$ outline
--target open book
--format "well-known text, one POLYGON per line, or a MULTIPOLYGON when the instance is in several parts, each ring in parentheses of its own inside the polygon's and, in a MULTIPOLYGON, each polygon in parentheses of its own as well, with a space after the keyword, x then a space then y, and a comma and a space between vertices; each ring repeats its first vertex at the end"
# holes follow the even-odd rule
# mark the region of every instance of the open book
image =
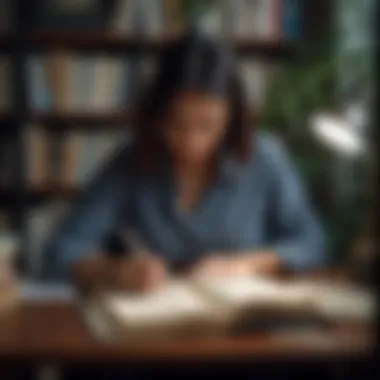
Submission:
POLYGON ((225 334, 279 324, 287 323, 323 323, 344 320, 366 322, 372 318, 374 311, 374 300, 372 295, 360 290, 329 284, 290 282, 285 283, 268 278, 254 277, 244 278, 216 279, 196 283, 181 279, 173 279, 163 288, 151 294, 145 295, 122 294, 106 292, 95 294, 86 300, 83 310, 90 327, 96 335, 105 338, 112 336, 134 338, 181 335, 206 335, 225 334))

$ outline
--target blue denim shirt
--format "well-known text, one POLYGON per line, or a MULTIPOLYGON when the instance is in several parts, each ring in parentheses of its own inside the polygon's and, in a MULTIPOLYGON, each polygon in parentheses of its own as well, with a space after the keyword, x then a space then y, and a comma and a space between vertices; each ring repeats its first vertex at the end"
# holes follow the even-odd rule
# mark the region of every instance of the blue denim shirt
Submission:
POLYGON ((176 189, 168 168, 152 175, 137 179, 128 168, 131 160, 130 149, 125 145, 85 190, 83 197, 45 250, 46 276, 57 280, 67 278, 69 268, 75 260, 100 251, 108 235, 125 228, 133 228, 147 247, 171 262, 191 261, 211 251, 217 250, 229 254, 238 254, 244 250, 257 250, 270 248, 276 252, 285 266, 292 270, 301 270, 315 267, 324 263, 324 237, 318 220, 308 201, 296 172, 281 143, 269 135, 257 134, 253 141, 251 158, 244 165, 228 157, 224 157, 217 180, 205 193, 197 207, 190 213, 182 213, 176 207, 176 189))

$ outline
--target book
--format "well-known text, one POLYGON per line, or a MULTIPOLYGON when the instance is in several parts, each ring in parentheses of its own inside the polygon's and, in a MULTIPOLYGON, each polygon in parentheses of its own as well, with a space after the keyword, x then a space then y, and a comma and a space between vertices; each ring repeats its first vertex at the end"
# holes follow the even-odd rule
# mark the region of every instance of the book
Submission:
POLYGON ((239 61, 240 75, 244 84, 248 107, 256 113, 261 111, 265 104, 269 90, 279 74, 279 66, 273 63, 270 63, 257 60, 246 59, 242 59, 239 61))
POLYGON ((48 54, 46 58, 46 69, 48 81, 52 99, 51 106, 52 110, 56 112, 65 112, 69 109, 68 105, 70 97, 69 89, 70 81, 69 82, 71 53, 61 50, 62 51, 57 50, 48 54))
POLYGON ((155 58, 151 57, 145 57, 140 60, 139 68, 140 76, 141 79, 140 84, 142 87, 146 87, 150 84, 157 69, 157 61, 155 58))
POLYGON ((18 161, 17 152, 17 142, 14 136, 5 135, 1 137, 0 144, 0 189, 11 189, 17 183, 16 170, 18 161))
POLYGON ((60 166, 60 170, 59 183, 65 188, 76 188, 77 184, 77 180, 75 175, 77 166, 79 164, 79 160, 81 151, 84 147, 86 139, 85 133, 77 132, 70 132, 65 135, 63 142, 64 146, 62 150, 62 161, 60 166))
POLYGON ((259 61, 255 60, 246 59, 242 59, 239 63, 240 67, 241 76, 245 85, 245 89, 248 107, 252 110, 256 111, 261 108, 264 100, 263 98, 267 79, 266 74, 266 69, 264 64, 259 61))
POLYGON ((11 31, 13 27, 14 23, 14 2, 11 0, 0 0, 0 34, 5 34, 11 31))
POLYGON ((283 5, 283 19, 282 26, 284 37, 288 39, 296 39, 301 37, 302 31, 302 22, 301 9, 301 5, 299 0, 283 0, 284 4, 283 5))
POLYGON ((187 20, 186 20, 184 15, 182 11, 182 7, 181 0, 161 0, 162 6, 162 13, 161 13, 163 29, 162 32, 165 35, 170 36, 177 35, 185 29, 187 20))
POLYGON ((12 78, 12 74, 10 62, 9 58, 6 56, 0 56, 0 113, 10 111, 13 101, 12 102, 13 96, 12 91, 13 87, 11 84, 10 78, 12 78))
POLYGON ((257 11, 254 24, 254 33, 255 37, 261 40, 272 40, 276 35, 277 22, 276 18, 276 11, 275 11, 277 4, 276 5, 277 0, 262 0, 258 2, 257 11))
POLYGON ((125 36, 133 33, 134 29, 135 20, 136 12, 136 0, 117 0, 110 17, 108 28, 111 34, 117 35, 121 35, 125 36))
POLYGON ((257 38, 257 21, 259 17, 259 8, 261 4, 261 0, 242 0, 236 3, 236 8, 234 14, 234 36, 236 37, 245 39, 250 38, 257 38))
POLYGON ((27 73, 27 99, 29 107, 34 111, 48 111, 52 106, 53 101, 51 91, 50 84, 48 79, 48 75, 46 61, 45 57, 42 55, 30 55, 27 59, 26 67, 27 73))
POLYGON ((120 78, 120 60, 116 58, 105 56, 96 57, 94 65, 93 90, 90 99, 90 107, 93 112, 103 113, 109 111, 113 111, 117 108, 114 100, 117 95, 117 91, 115 89, 120 78))
POLYGON ((327 282, 320 284, 313 282, 305 283, 297 280, 285 282, 262 276, 253 277, 215 278, 196 282, 181 278, 171 278, 164 287, 152 293, 142 295, 104 291, 94 292, 82 300, 81 305, 84 317, 95 336, 102 339, 118 339, 135 340, 182 336, 201 336, 233 334, 266 328, 276 328, 276 326, 308 323, 320 326, 341 321, 360 322, 366 323, 373 320, 375 311, 375 295, 369 291, 345 284, 339 285, 327 282))
POLYGON ((133 100, 133 96, 135 93, 132 84, 131 76, 133 75, 131 68, 131 64, 129 58, 124 57, 119 59, 117 67, 117 72, 115 80, 117 81, 114 91, 115 102, 117 110, 123 112, 127 110, 129 105, 133 100))
POLYGON ((24 136, 24 143, 26 148, 25 161, 26 166, 27 186, 32 189, 39 189, 49 184, 49 180, 50 180, 48 163, 50 162, 50 141, 47 132, 39 126, 31 125, 25 129, 24 136))
POLYGON ((230 30, 230 34, 234 37, 245 39, 272 40, 283 36, 284 21, 284 0, 242 0, 237 2, 231 1, 228 7, 229 9, 228 15, 229 21, 228 29, 230 30))
POLYGON ((149 37, 155 37, 163 33, 164 27, 164 16, 163 18, 164 7, 163 0, 139 0, 138 3, 137 13, 137 17, 140 22, 142 34, 149 37))

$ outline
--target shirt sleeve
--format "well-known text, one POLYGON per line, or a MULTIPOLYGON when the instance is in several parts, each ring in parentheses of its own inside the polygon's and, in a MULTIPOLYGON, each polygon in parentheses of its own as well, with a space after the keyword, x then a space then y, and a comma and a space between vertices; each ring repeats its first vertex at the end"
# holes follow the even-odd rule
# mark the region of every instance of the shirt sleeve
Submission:
POLYGON ((125 169, 127 165, 127 151, 123 150, 115 155, 106 166, 87 187, 80 199, 70 214, 59 227, 46 246, 43 253, 43 278, 58 281, 67 280, 71 266, 77 259, 101 250, 103 242, 106 236, 113 228, 126 204, 131 183, 130 177, 125 174, 125 169))
POLYGON ((270 182, 271 186, 270 213, 270 228, 271 232, 269 241, 269 245, 279 256, 282 260, 285 267, 291 270, 302 270, 316 268, 326 264, 326 257, 324 235, 319 221, 314 211, 308 201, 295 167, 289 158, 283 146, 280 142, 273 140, 267 153, 267 159, 270 166, 270 182))

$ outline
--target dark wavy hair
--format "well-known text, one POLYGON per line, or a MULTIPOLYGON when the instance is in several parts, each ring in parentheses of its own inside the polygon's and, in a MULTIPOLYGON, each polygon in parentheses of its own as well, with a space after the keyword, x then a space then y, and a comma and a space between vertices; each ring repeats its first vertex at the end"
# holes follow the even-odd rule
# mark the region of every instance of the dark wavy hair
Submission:
POLYGON ((134 146, 139 166, 145 168, 151 168, 167 157, 167 153, 160 129, 158 125, 168 108, 171 101, 180 91, 193 90, 224 97, 229 103, 231 117, 229 123, 223 149, 238 159, 244 161, 248 156, 250 149, 250 137, 251 131, 243 88, 237 69, 236 59, 233 52, 226 43, 201 34, 197 32, 191 31, 163 50, 159 59, 156 75, 146 89, 135 110, 133 124, 134 146))

